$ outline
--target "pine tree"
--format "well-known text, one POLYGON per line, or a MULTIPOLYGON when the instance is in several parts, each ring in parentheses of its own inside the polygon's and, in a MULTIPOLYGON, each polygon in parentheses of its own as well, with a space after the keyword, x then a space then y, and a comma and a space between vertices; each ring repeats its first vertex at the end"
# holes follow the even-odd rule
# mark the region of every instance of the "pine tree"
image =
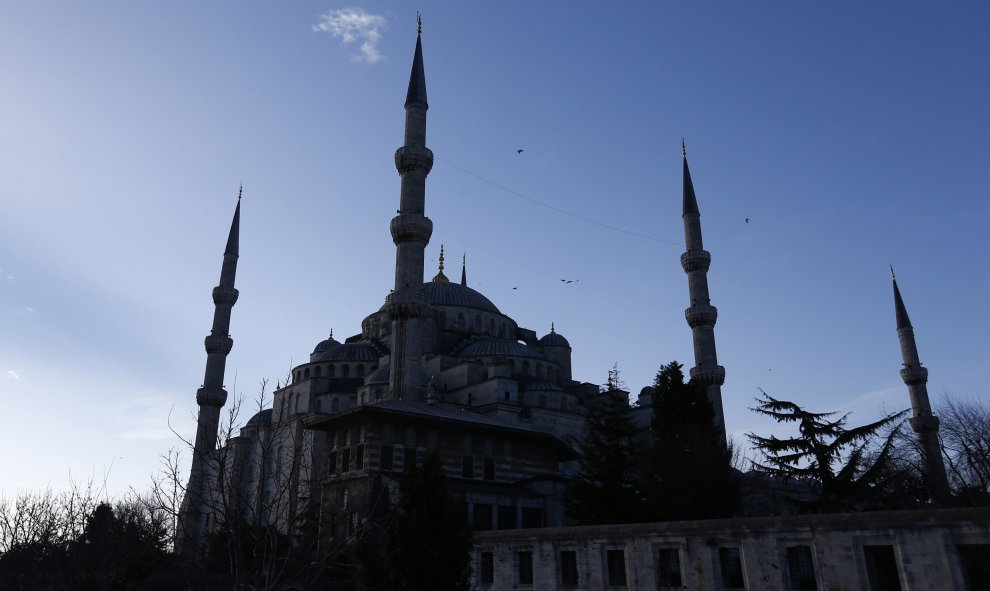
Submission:
POLYGON ((569 481, 566 502, 568 512, 579 524, 625 523, 637 521, 639 517, 640 497, 638 493, 637 459, 635 453, 635 427, 629 416, 628 393, 620 389, 621 381, 617 367, 613 366, 609 373, 608 381, 601 394, 589 404, 583 439, 579 446, 580 456, 578 473, 569 481))
POLYGON ((466 522, 466 516, 459 513, 447 495, 445 480, 436 453, 428 453, 420 465, 402 480, 396 505, 386 527, 386 551, 384 569, 389 591, 415 591, 426 589, 441 591, 467 591, 470 587, 471 559, 471 533, 466 522))
POLYGON ((714 409, 703 388, 684 381, 682 366, 675 361, 663 366, 654 381, 653 410, 650 445, 644 463, 642 489, 645 498, 644 519, 651 521, 702 519, 730 516, 738 507, 738 484, 731 468, 731 450, 726 448, 714 423, 715 414, 714 409))
POLYGON ((848 413, 836 418, 837 412, 816 413, 806 410, 793 402, 778 400, 762 391, 754 411, 782 423, 797 423, 800 435, 782 439, 775 436, 763 437, 748 432, 747 438, 763 457, 763 462, 752 461, 754 469, 778 477, 802 480, 814 484, 818 492, 817 497, 813 502, 795 502, 800 506, 813 511, 837 511, 876 506, 886 485, 897 476, 889 468, 891 453, 897 430, 893 430, 877 451, 871 451, 871 446, 881 430, 901 419, 907 411, 892 413, 872 423, 854 428, 846 428, 848 413))

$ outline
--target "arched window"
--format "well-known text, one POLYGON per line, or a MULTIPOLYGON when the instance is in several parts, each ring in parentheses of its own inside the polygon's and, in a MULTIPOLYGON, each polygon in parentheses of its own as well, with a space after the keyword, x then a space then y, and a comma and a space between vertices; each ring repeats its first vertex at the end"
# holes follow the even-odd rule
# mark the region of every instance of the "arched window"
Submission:
POLYGON ((331 412, 337 412, 339 409, 339 399, 337 398, 333 398, 331 405, 331 412))
POLYGON ((295 381, 301 381, 301 373, 298 369, 295 373, 295 381))
POLYGON ((313 372, 314 370, 314 377, 318 377, 317 378, 321 377, 322 370, 322 366, 315 366, 313 372))
POLYGON ((331 364, 327 366, 328 376, 328 377, 332 377, 331 378, 335 376, 335 365, 331 364))
POLYGON ((477 314, 476 313, 474 320, 474 325, 476 330, 481 331, 482 327, 481 316, 477 314))
POLYGON ((307 367, 304 371, 304 379, 309 379, 310 375, 310 369, 308 368, 307 367))
POLYGON ((348 364, 344 364, 342 367, 342 377, 349 377, 350 369, 350 368, 348 364))
POLYGON ((317 412, 322 412, 323 403, 323 399, 318 399, 316 402, 316 408, 317 412))
POLYGON ((464 328, 465 326, 465 317, 463 313, 459 311, 458 316, 457 324, 458 328, 464 328))
POLYGON ((365 372, 365 368, 363 364, 358 364, 357 369, 356 367, 357 374, 355 374, 359 377, 360 377, 364 376, 365 372))
POLYGON ((489 325, 489 333, 494 336, 496 332, 496 323, 494 318, 490 318, 489 325))
POLYGON ((525 375, 530 373, 530 365, 528 360, 523 360, 522 365, 522 371, 525 375))
POLYGON ((441 329, 445 329, 446 327, 446 312, 444 311, 440 311, 439 314, 439 325, 441 329))

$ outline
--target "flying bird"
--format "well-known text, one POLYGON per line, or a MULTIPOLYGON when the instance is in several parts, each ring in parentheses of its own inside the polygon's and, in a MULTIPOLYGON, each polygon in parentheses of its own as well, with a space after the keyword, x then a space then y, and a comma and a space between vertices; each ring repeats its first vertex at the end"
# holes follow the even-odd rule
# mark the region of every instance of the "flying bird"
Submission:
POLYGON ((512 288, 513 290, 517 290, 518 288, 517 286, 512 288))
POLYGON ((522 154, 524 150, 522 149, 517 149, 517 154, 522 154))
POLYGON ((745 218, 745 223, 749 224, 747 223, 749 223, 749 218, 745 218))

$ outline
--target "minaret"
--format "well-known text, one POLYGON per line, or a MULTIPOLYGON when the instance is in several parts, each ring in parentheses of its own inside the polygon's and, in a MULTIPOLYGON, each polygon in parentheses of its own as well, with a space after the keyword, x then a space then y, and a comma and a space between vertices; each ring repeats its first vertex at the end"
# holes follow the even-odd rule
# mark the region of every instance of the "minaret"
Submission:
POLYGON ((204 500, 209 493, 208 475, 211 471, 207 465, 209 456, 216 450, 221 407, 226 403, 227 393, 223 387, 226 359, 232 348, 233 342, 229 335, 231 311, 238 298, 238 291, 234 288, 239 246, 239 229, 241 190, 238 199, 225 248, 219 284, 212 292, 215 309, 212 329, 204 342, 207 358, 203 384, 197 391, 196 399, 200 408, 199 412, 189 481, 181 509, 179 534, 183 552, 193 553, 203 539, 205 524, 204 500))
POLYGON ((927 390, 928 372, 921 364, 916 345, 913 329, 899 290, 892 265, 891 272, 893 284, 897 330, 904 366, 899 373, 907 386, 911 402, 913 416, 910 420, 913 430, 917 433, 923 456, 926 480, 933 498, 940 505, 946 506, 950 501, 949 489, 938 436, 939 420, 932 412, 927 390))
POLYGON ((466 251, 462 256, 462 268, 461 281, 461 285, 467 287, 466 266, 466 251))
POLYGON ((714 329, 717 318, 717 309, 710 304, 707 274, 711 261, 711 254, 703 248, 700 214, 686 157, 686 149, 682 141, 683 169, 683 208, 682 217, 684 225, 686 251, 681 257, 681 264, 688 277, 690 300, 691 305, 685 311, 686 320, 692 330, 695 364, 690 370, 690 381, 704 386, 714 409, 716 427, 724 437, 725 433, 721 388, 725 378, 725 369, 717 363, 714 329))
POLYGON ((395 165, 401 178, 400 205, 397 214, 390 222, 391 234, 396 247, 395 285, 392 293, 388 296, 386 306, 392 325, 390 340, 390 394, 393 399, 418 400, 422 398, 425 385, 425 376, 422 365, 422 354, 425 346, 423 324, 429 313, 423 285, 424 271, 424 251, 432 234, 432 221, 425 216, 425 184, 434 160, 433 154, 426 146, 426 116, 428 108, 421 37, 421 20, 418 20, 418 31, 414 57, 405 105, 405 124, 404 145, 395 152, 395 165))

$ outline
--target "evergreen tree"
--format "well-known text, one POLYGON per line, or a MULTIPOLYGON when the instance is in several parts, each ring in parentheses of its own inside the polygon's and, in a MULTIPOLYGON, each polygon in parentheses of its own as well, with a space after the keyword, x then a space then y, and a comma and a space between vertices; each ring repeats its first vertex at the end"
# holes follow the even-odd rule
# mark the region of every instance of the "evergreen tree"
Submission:
POLYGON ((776 399, 762 391, 755 412, 768 416, 781 423, 797 423, 800 435, 782 439, 775 436, 763 437, 748 432, 747 437, 763 457, 763 462, 752 461, 754 469, 774 476, 802 480, 816 485, 817 497, 811 502, 795 501, 797 505, 813 511, 836 511, 878 507, 883 499, 885 488, 898 477, 890 468, 891 453, 897 430, 892 431, 877 450, 872 450, 871 446, 881 430, 900 420, 907 411, 892 413, 872 423, 854 428, 846 428, 848 413, 836 419, 836 412, 815 413, 804 409, 795 403, 776 399))
POLYGON ((589 401, 583 439, 579 446, 580 466, 578 473, 569 481, 566 502, 568 512, 579 524, 625 523, 637 521, 639 516, 640 497, 638 491, 637 459, 635 453, 635 427, 629 416, 628 393, 619 389, 621 382, 617 368, 613 367, 609 372, 609 378, 604 390, 596 399, 589 401))
POLYGON ((416 591, 426 589, 441 591, 467 591, 470 587, 471 559, 471 533, 466 522, 466 515, 461 514, 448 497, 439 459, 434 452, 425 456, 420 467, 416 468, 402 480, 396 505, 386 527, 386 549, 384 573, 389 591, 416 591))
POLYGON ((726 447, 714 423, 715 415, 714 409, 703 388, 684 381, 682 366, 675 361, 663 366, 655 378, 651 430, 651 443, 644 463, 642 489, 645 499, 644 520, 655 521, 701 519, 731 516, 737 507, 738 501, 738 484, 731 468, 731 450, 726 447))

